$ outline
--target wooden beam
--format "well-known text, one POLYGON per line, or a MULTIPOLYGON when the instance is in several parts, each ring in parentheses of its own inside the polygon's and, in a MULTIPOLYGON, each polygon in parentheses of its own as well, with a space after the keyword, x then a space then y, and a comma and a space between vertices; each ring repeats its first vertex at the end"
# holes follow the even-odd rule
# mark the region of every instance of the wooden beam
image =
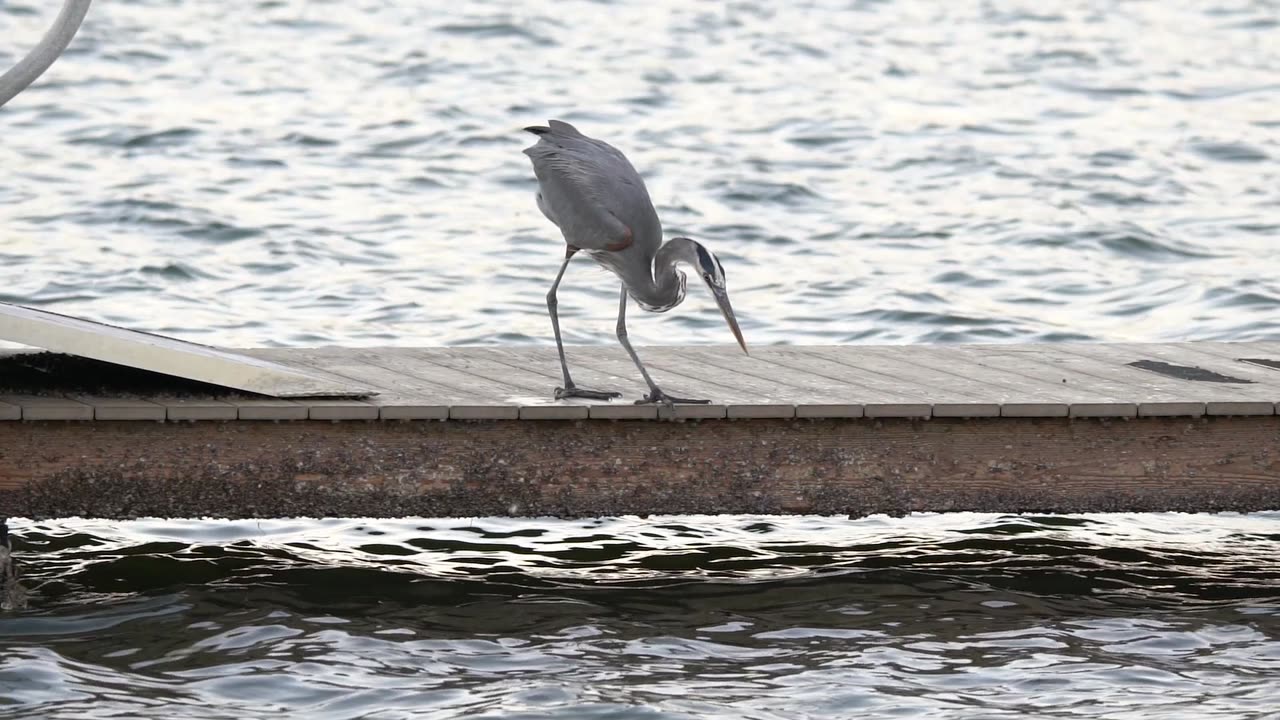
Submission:
POLYGON ((858 418, 656 421, 260 421, 148 422, 104 420, 0 422, 0 516, 184 517, 586 515, 694 513, 812 513, 857 515, 917 511, 1072 512, 1099 511, 1251 511, 1280 508, 1280 416, 1251 417, 1037 418, 858 418))

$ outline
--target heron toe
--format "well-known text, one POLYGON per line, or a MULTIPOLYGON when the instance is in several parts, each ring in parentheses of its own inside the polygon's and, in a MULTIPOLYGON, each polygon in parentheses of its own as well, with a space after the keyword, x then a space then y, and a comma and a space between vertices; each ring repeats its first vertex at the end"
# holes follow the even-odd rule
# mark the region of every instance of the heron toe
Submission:
POLYGON ((708 404, 711 402, 706 399, 693 399, 681 398, 668 395, 661 390, 656 388, 643 398, 634 402, 637 404, 661 403, 669 407, 675 404, 708 404))
POLYGON ((568 398, 581 398, 603 400, 609 400, 621 397, 621 393, 609 391, 600 391, 581 388, 574 386, 567 388, 556 388, 554 395, 556 400, 560 400, 568 398))

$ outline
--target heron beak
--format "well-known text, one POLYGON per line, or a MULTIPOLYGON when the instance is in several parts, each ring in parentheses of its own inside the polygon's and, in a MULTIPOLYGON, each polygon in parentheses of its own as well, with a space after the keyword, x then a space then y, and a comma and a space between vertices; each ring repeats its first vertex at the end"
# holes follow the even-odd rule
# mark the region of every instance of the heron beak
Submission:
POLYGON ((727 294, 727 290, 719 288, 712 287, 712 292, 719 307, 729 327, 745 354, 749 353, 729 299, 727 294))

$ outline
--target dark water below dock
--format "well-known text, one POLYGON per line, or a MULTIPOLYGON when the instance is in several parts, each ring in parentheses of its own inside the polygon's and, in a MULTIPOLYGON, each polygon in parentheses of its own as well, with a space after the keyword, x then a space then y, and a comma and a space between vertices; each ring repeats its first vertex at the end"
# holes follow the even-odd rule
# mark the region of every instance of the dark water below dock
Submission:
POLYGON ((52 522, 20 527, 33 609, 0 617, 0 717, 595 718, 818 718, 839 717, 1270 718, 1280 705, 1280 513, 1247 516, 1123 515, 1016 517, 965 514, 853 520, 811 517, 661 517, 572 521, 535 519, 417 520, 52 522))

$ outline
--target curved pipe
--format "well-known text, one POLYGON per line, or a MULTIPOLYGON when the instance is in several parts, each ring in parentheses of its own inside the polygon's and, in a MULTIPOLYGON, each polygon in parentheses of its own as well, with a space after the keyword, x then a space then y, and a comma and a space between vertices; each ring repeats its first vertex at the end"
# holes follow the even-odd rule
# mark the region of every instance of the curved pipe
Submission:
POLYGON ((33 49, 9 71, 0 76, 0 107, 28 86, 49 68, 62 53, 72 40, 88 10, 91 0, 64 0, 64 4, 52 26, 33 49))

